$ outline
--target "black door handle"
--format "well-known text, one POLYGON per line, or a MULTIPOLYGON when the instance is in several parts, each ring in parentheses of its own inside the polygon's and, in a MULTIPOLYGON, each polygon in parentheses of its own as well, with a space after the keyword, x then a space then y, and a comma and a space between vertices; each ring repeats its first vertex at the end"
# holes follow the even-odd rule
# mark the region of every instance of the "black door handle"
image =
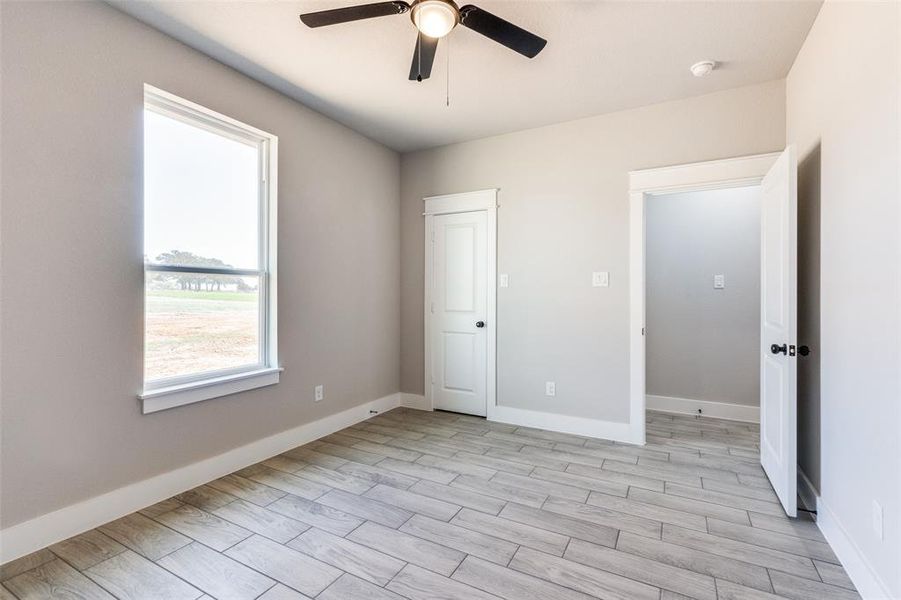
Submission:
POLYGON ((781 346, 776 344, 772 344, 770 348, 772 354, 777 354, 781 353, 787 355, 788 351, 787 344, 782 344, 781 346))
POLYGON ((808 356, 810 353, 810 349, 807 345, 803 345, 798 347, 798 353, 802 356, 808 356))
POLYGON ((477 328, 482 328, 485 326, 485 322, 483 321, 477 321, 475 325, 476 325, 477 328))

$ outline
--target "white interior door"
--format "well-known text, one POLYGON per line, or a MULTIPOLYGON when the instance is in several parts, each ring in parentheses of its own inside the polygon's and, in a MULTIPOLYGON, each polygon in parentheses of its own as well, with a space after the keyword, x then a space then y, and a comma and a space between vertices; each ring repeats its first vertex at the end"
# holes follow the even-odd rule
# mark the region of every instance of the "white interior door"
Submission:
POLYGON ((433 281, 431 311, 431 350, 432 396, 434 408, 482 416, 486 416, 486 400, 488 361, 487 346, 488 270, 487 213, 482 211, 436 215, 433 221, 433 281))
POLYGON ((797 513, 796 485, 797 421, 796 395, 797 391, 796 336, 797 324, 797 166, 794 148, 790 145, 779 157, 762 181, 761 295, 761 344, 760 453, 761 463, 775 490, 788 516, 794 517, 797 513))

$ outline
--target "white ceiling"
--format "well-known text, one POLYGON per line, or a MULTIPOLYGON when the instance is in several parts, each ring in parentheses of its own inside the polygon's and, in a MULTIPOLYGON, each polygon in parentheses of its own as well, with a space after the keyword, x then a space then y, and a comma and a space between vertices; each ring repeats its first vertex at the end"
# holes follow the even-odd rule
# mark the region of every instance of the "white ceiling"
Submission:
POLYGON ((407 81, 416 33, 407 14, 314 29, 301 25, 299 13, 362 3, 372 0, 244 1, 113 1, 116 7, 268 85, 398 151, 411 151, 782 78, 786 75, 820 7, 820 1, 740 1, 736 0, 632 2, 619 1, 475 0, 480 7, 547 38, 548 46, 531 61, 461 26, 441 41, 431 79, 421 83, 407 81), (704 58, 719 61, 721 67, 704 80, 692 77, 688 66, 704 58), (450 106, 445 104, 448 49, 450 106))

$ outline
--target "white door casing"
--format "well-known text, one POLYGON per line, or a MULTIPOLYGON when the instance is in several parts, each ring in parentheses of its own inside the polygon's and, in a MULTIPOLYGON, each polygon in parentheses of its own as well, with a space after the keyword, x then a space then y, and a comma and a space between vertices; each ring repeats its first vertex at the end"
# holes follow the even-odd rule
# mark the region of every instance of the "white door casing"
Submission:
POLYGON ((637 444, 645 444, 645 391, 645 293, 645 203, 647 198, 655 195, 759 185, 779 157, 778 153, 772 153, 638 170, 629 172, 630 202, 630 291, 630 436, 629 442, 637 444))
POLYGON ((424 325, 425 329, 425 379, 426 405, 431 408, 491 417, 495 406, 496 290, 496 190, 485 191, 426 198, 425 222, 426 244, 424 325))
POLYGON ((788 516, 794 517, 797 513, 797 465, 797 373, 796 352, 797 318, 797 165, 794 147, 789 146, 779 157, 761 183, 761 272, 760 457, 761 463, 788 516))

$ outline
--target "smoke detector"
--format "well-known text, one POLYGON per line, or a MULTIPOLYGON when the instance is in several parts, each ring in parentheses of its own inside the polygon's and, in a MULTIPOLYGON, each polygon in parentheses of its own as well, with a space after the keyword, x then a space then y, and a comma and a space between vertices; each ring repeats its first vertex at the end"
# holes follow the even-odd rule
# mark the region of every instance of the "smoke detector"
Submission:
POLYGON ((696 77, 704 77, 710 74, 717 66, 715 61, 705 60, 693 64, 690 68, 691 73, 696 77))

